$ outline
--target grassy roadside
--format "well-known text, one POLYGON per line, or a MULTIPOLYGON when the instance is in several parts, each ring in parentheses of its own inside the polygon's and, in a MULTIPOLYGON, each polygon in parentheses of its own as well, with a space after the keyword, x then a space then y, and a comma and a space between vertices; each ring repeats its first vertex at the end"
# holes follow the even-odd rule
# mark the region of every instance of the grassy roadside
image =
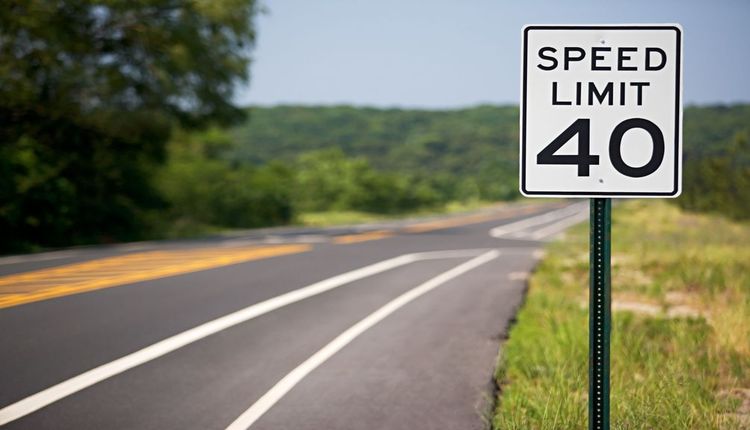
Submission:
MULTIPOLYGON (((750 428, 750 247, 750 225, 732 223, 721 218, 684 213, 674 206, 660 201, 632 201, 614 208, 613 231, 613 277, 612 412, 612 428, 635 429, 723 429, 750 428)), ((496 376, 502 390, 492 423, 495 429, 586 429, 587 411, 587 361, 588 225, 573 228, 566 238, 549 246, 547 255, 531 279, 528 297, 501 355, 496 376)))
MULTIPOLYGON (((369 223, 417 217, 439 216, 479 210, 492 207, 496 207, 513 203, 513 201, 476 201, 462 202, 454 201, 438 207, 428 208, 391 214, 383 214, 368 212, 348 210, 335 210, 319 212, 304 212, 297 214, 290 224, 282 224, 268 227, 298 226, 321 227, 369 223)), ((160 235, 153 237, 157 239, 172 239, 191 238, 232 232, 238 229, 220 227, 188 220, 179 221, 162 226, 160 235)))
POLYGON ((450 202, 442 206, 438 207, 393 214, 380 214, 368 212, 354 211, 341 211, 305 212, 300 214, 295 224, 299 225, 321 227, 325 226, 366 223, 399 219, 422 216, 431 216, 446 215, 477 210, 512 203, 512 201, 502 202, 476 201, 462 202, 450 202))

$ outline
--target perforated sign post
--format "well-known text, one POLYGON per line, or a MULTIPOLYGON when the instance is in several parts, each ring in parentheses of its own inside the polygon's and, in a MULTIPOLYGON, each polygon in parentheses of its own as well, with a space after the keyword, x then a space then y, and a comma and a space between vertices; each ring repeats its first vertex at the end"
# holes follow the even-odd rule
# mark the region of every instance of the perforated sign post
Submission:
POLYGON ((682 56, 682 29, 678 24, 645 25, 530 25, 523 28, 520 157, 520 192, 527 197, 586 197, 591 199, 590 224, 589 395, 589 429, 609 429, 609 386, 611 295, 610 283, 611 213, 611 198, 644 197, 676 198, 681 192, 682 56))

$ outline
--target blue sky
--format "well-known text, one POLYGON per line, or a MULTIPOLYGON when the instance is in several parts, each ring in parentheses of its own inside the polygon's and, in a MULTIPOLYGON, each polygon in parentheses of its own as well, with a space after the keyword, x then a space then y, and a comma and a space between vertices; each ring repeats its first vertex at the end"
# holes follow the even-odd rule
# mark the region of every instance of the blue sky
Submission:
POLYGON ((418 0, 262 0, 268 12, 257 19, 259 33, 251 71, 251 85, 238 89, 237 100, 241 105, 312 104, 348 104, 387 107, 453 108, 484 103, 499 104, 518 103, 520 37, 522 25, 534 23, 680 23, 684 29, 684 96, 687 104, 750 102, 750 0, 681 1, 673 0, 588 1, 418 0))

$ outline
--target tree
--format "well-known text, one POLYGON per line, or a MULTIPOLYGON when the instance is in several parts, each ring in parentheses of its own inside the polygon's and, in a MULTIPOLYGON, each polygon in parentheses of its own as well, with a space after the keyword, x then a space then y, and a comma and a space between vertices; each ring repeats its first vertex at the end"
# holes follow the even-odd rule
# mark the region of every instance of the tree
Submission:
POLYGON ((686 163, 682 195, 677 202, 686 209, 720 213, 731 218, 745 220, 750 219, 750 145, 747 132, 742 131, 735 134, 724 152, 690 160, 686 163))
POLYGON ((242 111, 232 105, 233 88, 249 79, 248 66, 255 36, 252 19, 258 10, 255 0, 6 0, 0 7, 0 179, 0 251, 16 250, 32 244, 53 245, 131 238, 143 231, 147 211, 162 204, 150 184, 150 175, 164 156, 164 146, 174 125, 195 129, 211 122, 227 124, 242 118, 242 111))

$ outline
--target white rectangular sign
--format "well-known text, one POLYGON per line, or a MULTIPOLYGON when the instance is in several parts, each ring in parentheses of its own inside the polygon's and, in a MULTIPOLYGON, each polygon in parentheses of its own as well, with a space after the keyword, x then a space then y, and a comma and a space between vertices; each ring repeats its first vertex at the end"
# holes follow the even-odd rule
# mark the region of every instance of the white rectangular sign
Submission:
POLYGON ((678 24, 645 25, 530 25, 523 28, 520 157, 520 191, 527 197, 676 197, 681 193, 682 88, 682 29, 678 24))

